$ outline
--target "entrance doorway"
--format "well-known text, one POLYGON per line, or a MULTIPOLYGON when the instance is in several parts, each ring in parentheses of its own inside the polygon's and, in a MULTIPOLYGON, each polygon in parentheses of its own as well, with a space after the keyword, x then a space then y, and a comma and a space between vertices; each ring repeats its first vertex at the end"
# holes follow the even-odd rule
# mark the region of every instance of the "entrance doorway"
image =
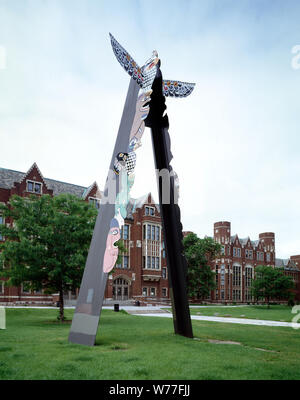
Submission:
POLYGON ((122 278, 118 278, 114 280, 113 285, 113 299, 116 300, 128 300, 129 296, 129 285, 128 281, 122 278))

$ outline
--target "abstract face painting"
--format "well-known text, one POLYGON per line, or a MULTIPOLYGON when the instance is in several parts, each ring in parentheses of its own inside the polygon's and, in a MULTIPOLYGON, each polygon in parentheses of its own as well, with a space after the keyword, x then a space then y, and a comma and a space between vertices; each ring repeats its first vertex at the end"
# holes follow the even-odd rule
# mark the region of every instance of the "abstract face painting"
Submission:
POLYGON ((121 237, 120 233, 120 229, 118 220, 114 218, 111 222, 111 224, 106 243, 106 249, 104 255, 103 266, 103 270, 105 273, 109 273, 113 268, 117 260, 118 256, 118 247, 114 245, 120 238, 121 237))

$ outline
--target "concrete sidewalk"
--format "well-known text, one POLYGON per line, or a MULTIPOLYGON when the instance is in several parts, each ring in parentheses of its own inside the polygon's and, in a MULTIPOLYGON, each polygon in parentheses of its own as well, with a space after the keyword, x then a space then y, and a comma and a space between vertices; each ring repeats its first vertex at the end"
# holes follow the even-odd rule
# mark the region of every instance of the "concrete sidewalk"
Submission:
MULTIPOLYGON (((284 327, 291 327, 295 329, 300 329, 300 323, 284 322, 279 321, 261 320, 241 318, 222 317, 204 316, 196 316, 192 315, 191 318, 192 320, 207 321, 227 323, 243 324, 250 325, 270 326, 277 327, 275 326, 284 327)), ((174 316, 170 313, 144 313, 146 314, 139 313, 138 316, 143 316, 164 317, 171 318, 174 316)))
MULTIPOLYGON (((191 315, 191 320, 208 321, 226 323, 242 324, 251 325, 267 326, 280 327, 291 327, 295 329, 300 329, 300 323, 285 322, 279 321, 261 320, 241 318, 224 317, 210 316, 199 316, 191 315)), ((172 318, 173 316, 171 312, 166 312, 163 308, 172 308, 169 306, 120 306, 120 310, 124 310, 129 313, 138 316, 147 316, 172 318)), ((58 309, 57 307, 39 306, 9 306, 4 308, 41 309, 58 309)), ((115 308, 112 306, 103 306, 103 309, 113 310, 115 308)), ((75 309, 74 305, 73 306, 65 307, 65 309, 75 309)), ((201 306, 203 308, 211 306, 201 306)), ((238 307, 236 306, 226 306, 229 307, 238 307)), ((195 307, 199 308, 199 306, 195 307)))

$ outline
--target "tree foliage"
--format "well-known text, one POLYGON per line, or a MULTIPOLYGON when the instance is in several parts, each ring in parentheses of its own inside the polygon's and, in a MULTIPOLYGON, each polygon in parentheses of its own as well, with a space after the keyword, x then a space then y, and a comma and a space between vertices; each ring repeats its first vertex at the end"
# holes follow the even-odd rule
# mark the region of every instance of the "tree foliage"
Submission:
POLYGON ((252 282, 251 292, 253 296, 257 299, 265 299, 265 300, 269 307, 271 299, 286 300, 286 299, 291 300, 294 296, 293 290, 295 285, 291 277, 284 275, 284 270, 281 268, 273 268, 272 266, 268 266, 258 265, 255 270, 255 278, 252 282))
POLYGON ((190 233, 183 239, 184 251, 187 261, 188 266, 187 277, 188 297, 195 297, 199 299, 209 298, 211 290, 215 290, 215 274, 211 269, 209 263, 219 255, 221 251, 221 245, 212 239, 207 237, 203 239, 198 238, 196 234, 190 233))
POLYGON ((1 245, 1 265, 3 265, 0 276, 8 278, 8 284, 12 286, 19 286, 24 282, 33 290, 44 289, 44 293, 51 293, 58 292, 60 297, 60 320, 64 319, 63 292, 67 290, 74 290, 79 287, 81 280, 96 218, 97 210, 86 202, 70 194, 63 194, 55 197, 49 195, 24 197, 12 196, 8 205, 1 205, 0 210, 2 215, 14 223, 0 226, 0 234, 4 236, 5 240, 1 245))

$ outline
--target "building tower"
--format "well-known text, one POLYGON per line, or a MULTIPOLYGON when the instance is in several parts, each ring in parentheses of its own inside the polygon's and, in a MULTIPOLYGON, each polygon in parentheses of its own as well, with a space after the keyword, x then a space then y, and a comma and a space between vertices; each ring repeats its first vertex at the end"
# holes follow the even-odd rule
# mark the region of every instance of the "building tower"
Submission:
POLYGON ((266 253, 266 257, 265 262, 271 265, 275 266, 275 234, 272 232, 266 232, 264 233, 260 233, 259 235, 259 239, 266 253))
POLYGON ((231 223, 227 221, 222 221, 214 223, 214 239, 219 243, 224 245, 230 243, 231 227, 231 223))

